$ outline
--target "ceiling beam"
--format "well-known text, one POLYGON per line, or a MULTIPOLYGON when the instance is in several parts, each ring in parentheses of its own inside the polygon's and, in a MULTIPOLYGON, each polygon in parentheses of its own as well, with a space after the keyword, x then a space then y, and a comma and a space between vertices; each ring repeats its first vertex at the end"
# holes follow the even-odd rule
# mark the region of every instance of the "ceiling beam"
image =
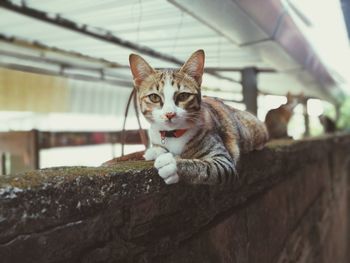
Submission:
POLYGON ((21 39, 14 36, 7 36, 0 33, 0 41, 3 42, 24 48, 30 49, 41 52, 51 52, 63 56, 68 56, 77 59, 85 61, 83 62, 97 63, 109 68, 124 68, 124 66, 118 63, 114 62, 101 58, 92 57, 78 52, 69 51, 55 47, 51 47, 37 41, 33 41, 33 42, 21 39))
POLYGON ((37 74, 48 75, 68 78, 86 81, 92 81, 101 82, 120 87, 131 88, 133 87, 133 83, 131 81, 117 80, 109 79, 105 78, 102 76, 101 78, 87 75, 79 74, 68 73, 63 71, 57 71, 30 66, 17 64, 15 63, 5 63, 0 61, 0 67, 15 70, 27 72, 37 74))
MULTIPOLYGON (((127 48, 142 54, 178 65, 180 66, 184 64, 184 61, 178 59, 170 55, 164 54, 146 46, 139 45, 135 43, 121 38, 115 35, 111 31, 100 29, 94 28, 88 25, 84 24, 79 24, 71 20, 61 17, 58 13, 54 16, 50 15, 43 11, 29 7, 24 4, 19 5, 15 4, 8 0, 0 0, 0 6, 6 9, 29 17, 34 18, 47 23, 89 36, 94 38, 100 40, 117 45, 122 47, 127 48)), ((213 70, 205 69, 205 72, 216 77, 220 79, 224 79, 232 82, 241 83, 233 78, 223 76, 213 70)))
POLYGON ((142 46, 114 35, 113 33, 107 30, 92 28, 91 26, 84 24, 79 24, 71 20, 61 17, 58 13, 54 16, 50 15, 43 11, 29 7, 25 5, 17 5, 8 0, 0 0, 0 6, 4 8, 41 21, 45 22, 86 35, 104 41, 136 51, 142 54, 150 56, 156 58, 179 65, 183 65, 183 61, 171 56, 164 54, 145 46, 142 46))
MULTIPOLYGON (((209 70, 210 70, 218 72, 241 72, 246 68, 240 67, 206 67, 208 71, 209 70)), ((275 69, 269 68, 255 68, 256 72, 261 73, 276 73, 277 71, 275 69)))
MULTIPOLYGON (((0 56, 14 58, 19 60, 32 61, 47 64, 55 65, 59 67, 60 67, 60 71, 64 72, 66 69, 69 70, 75 69, 90 72, 94 72, 102 76, 100 77, 102 78, 106 76, 120 80, 126 81, 128 80, 124 77, 116 74, 106 73, 103 67, 93 67, 85 66, 69 63, 68 62, 50 58, 35 56, 17 53, 16 52, 4 51, 0 50, 0 56)), ((1 58, 0 61, 1 63, 1 58)))

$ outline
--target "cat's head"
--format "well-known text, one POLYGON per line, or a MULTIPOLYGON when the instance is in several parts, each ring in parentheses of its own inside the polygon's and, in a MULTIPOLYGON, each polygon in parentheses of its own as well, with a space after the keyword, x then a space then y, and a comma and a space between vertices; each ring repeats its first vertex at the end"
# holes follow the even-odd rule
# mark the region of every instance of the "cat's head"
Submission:
POLYGON ((293 108, 298 105, 296 104, 303 103, 304 103, 305 97, 303 92, 302 92, 298 95, 292 95, 289 91, 286 96, 287 97, 287 101, 286 105, 288 105, 292 108, 293 108))
POLYGON ((157 70, 153 68, 141 57, 135 54, 131 54, 129 58, 130 66, 138 96, 140 104, 140 109, 147 120, 161 130, 170 130, 188 128, 195 124, 199 115, 201 103, 201 84, 204 66, 205 55, 203 50, 199 50, 194 53, 180 69, 162 70, 157 70))

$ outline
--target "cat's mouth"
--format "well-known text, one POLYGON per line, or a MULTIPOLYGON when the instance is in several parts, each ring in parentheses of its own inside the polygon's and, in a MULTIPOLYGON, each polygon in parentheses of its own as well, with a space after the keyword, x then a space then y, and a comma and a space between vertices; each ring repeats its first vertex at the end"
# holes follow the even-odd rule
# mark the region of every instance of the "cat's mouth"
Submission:
POLYGON ((171 120, 165 120, 165 124, 169 126, 173 126, 177 124, 175 121, 171 120))

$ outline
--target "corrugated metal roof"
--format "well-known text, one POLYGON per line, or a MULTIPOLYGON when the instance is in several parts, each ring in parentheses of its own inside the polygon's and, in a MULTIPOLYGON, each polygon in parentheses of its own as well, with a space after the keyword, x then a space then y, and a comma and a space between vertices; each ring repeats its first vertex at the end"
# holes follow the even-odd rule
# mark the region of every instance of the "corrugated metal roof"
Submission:
MULTIPOLYGON (((182 60, 186 59, 191 53, 200 48, 204 49, 207 55, 206 60, 207 66, 215 67, 255 65, 264 67, 268 65, 262 61, 258 54, 249 49, 245 50, 238 47, 225 38, 168 2, 163 0, 131 1, 118 1, 116 6, 115 1, 47 1, 36 0, 26 1, 26 5, 45 11, 59 14, 81 24, 91 25, 95 28, 107 30, 126 40, 133 41, 152 48, 163 53, 172 55, 182 60)), ((0 26, 1 32, 9 36, 18 36, 33 41, 38 40, 50 46, 54 46, 113 61, 127 63, 130 50, 85 36, 14 13, 1 10, 0 26)), ((152 58, 146 58, 156 67, 166 67, 173 66, 166 62, 152 58)), ((13 1, 19 3, 22 1, 13 1)))
MULTIPOLYGON (((50 18, 59 16, 74 21, 80 26, 84 25, 90 30, 115 35, 123 39, 174 57, 184 62, 193 51, 201 48, 206 51, 206 67, 237 67, 242 68, 248 66, 277 69, 281 73, 273 74, 262 74, 259 78, 260 82, 259 88, 266 92, 276 94, 283 94, 290 90, 297 92, 304 90, 307 95, 330 98, 330 94, 325 94, 308 72, 291 58, 285 55, 283 48, 276 46, 273 41, 269 40, 250 45, 240 45, 246 42, 258 40, 267 36, 271 30, 264 31, 256 28, 256 23, 250 19, 248 14, 242 11, 242 6, 230 0, 214 2, 221 5, 221 10, 212 10, 212 17, 201 17, 179 7, 183 1, 144 0, 121 0, 117 1, 107 0, 100 1, 94 0, 53 0, 49 1, 41 0, 13 0, 8 2, 33 8, 49 13, 50 18), (232 27, 224 28, 220 31, 212 25, 213 19, 221 14, 227 24, 233 23, 232 27), (234 17, 229 17, 232 9, 236 12, 234 17), (245 21, 241 25, 238 21, 245 21)), ((114 68, 102 63, 99 59, 124 65, 128 65, 128 56, 133 50, 104 41, 1 8, 0 9, 0 33, 6 37, 13 37, 33 42, 39 41, 49 47, 57 47, 66 51, 80 53, 97 59, 93 63, 82 57, 59 56, 53 52, 45 51, 40 51, 26 47, 19 48, 9 43, 0 42, 0 51, 15 51, 20 53, 33 54, 39 57, 55 58, 61 61, 67 61, 77 66, 94 66, 98 69, 102 69, 114 79, 131 80, 129 69, 121 68, 114 68)), ((208 75, 204 79, 204 84, 211 87, 240 92, 240 85, 208 75)), ((40 68, 50 67, 54 70, 59 71, 59 66, 43 64, 18 58, 12 58, 11 64, 27 64, 40 68)), ((172 67, 177 65, 160 59, 143 55, 153 67, 172 67)), ((219 74, 228 78, 239 80, 239 74, 232 72, 219 72, 219 74)), ((0 63, 8 64, 9 57, 0 57, 0 63)), ((65 72, 74 72, 69 67, 65 72)), ((102 77, 95 71, 96 78, 102 77)))

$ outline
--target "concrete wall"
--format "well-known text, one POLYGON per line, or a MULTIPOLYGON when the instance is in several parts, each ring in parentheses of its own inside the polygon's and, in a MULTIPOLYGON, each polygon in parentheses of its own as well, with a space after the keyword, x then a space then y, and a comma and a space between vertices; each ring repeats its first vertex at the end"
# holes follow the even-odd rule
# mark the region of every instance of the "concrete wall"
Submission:
POLYGON ((282 141, 270 143, 264 150, 243 156, 240 163, 240 176, 233 186, 204 186, 178 185, 166 186, 157 175, 150 162, 127 162, 111 167, 89 168, 80 167, 47 169, 14 176, 0 176, 0 261, 4 263, 27 262, 173 262, 256 262, 260 263, 311 262, 347 262, 348 226, 347 178, 349 174, 350 142, 349 134, 298 141, 282 141))

